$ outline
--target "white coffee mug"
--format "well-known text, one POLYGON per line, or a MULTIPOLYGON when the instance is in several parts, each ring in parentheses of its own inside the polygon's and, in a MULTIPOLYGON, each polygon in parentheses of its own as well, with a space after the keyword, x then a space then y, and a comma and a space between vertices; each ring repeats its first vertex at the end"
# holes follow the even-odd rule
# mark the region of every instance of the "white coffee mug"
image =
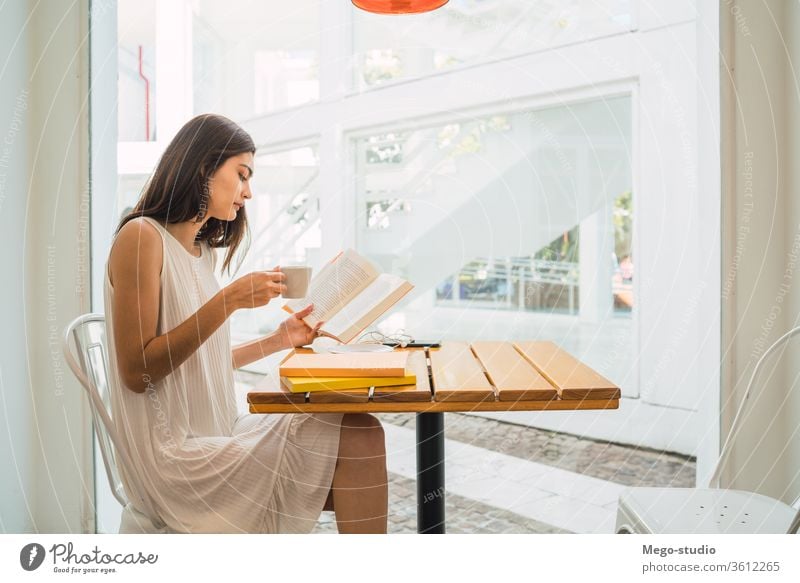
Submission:
POLYGON ((306 295, 311 278, 312 268, 308 266, 299 265, 301 266, 282 266, 279 270, 285 274, 284 283, 288 289, 282 296, 283 298, 290 299, 302 298, 306 295))

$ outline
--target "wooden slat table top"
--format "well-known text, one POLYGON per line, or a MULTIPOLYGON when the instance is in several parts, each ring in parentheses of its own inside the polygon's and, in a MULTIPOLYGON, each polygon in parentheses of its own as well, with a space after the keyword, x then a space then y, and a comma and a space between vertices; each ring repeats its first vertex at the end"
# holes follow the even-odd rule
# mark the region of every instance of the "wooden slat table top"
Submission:
POLYGON ((431 399, 431 391, 427 361, 425 351, 417 349, 412 351, 409 357, 408 370, 416 375, 417 381, 417 385, 401 386, 373 387, 371 401, 396 402, 429 402, 431 399))
POLYGON ((547 401, 542 400, 520 401, 490 401, 472 402, 456 401, 400 402, 372 401, 365 403, 326 403, 320 404, 308 403, 300 404, 278 403, 250 403, 249 408, 251 413, 297 414, 304 413, 380 413, 415 412, 419 413, 452 412, 521 411, 608 410, 619 409, 619 399, 577 399, 569 400, 555 399, 547 401))
POLYGON ((343 392, 291 393, 279 383, 262 382, 247 396, 251 413, 335 413, 514 411, 618 409, 620 392, 618 387, 573 357, 550 342, 495 342, 481 341, 470 344, 463 342, 444 342, 440 349, 413 350, 408 366, 417 376, 417 385, 410 387, 379 387, 343 392))
POLYGON ((500 401, 537 400, 548 400, 557 398, 558 394, 554 386, 540 374, 538 370, 527 360, 508 342, 479 341, 471 344, 472 351, 483 366, 487 377, 495 387, 500 401))
POLYGON ((496 393, 494 388, 487 378, 479 361, 475 359, 469 344, 462 342, 448 342, 443 344, 439 350, 430 351, 431 372, 434 390, 434 400, 439 401, 462 401, 471 402, 487 400, 495 400, 496 393))
POLYGON ((542 374, 557 390, 560 398, 565 399, 600 398, 619 398, 620 390, 616 385, 551 342, 547 341, 514 342, 514 347, 539 370, 542 374))

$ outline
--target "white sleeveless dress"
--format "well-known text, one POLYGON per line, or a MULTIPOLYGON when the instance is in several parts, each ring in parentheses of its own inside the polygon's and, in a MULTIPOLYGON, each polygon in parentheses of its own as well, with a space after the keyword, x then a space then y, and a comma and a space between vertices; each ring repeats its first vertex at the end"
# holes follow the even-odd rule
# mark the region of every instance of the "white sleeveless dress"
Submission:
MULTIPOLYGON (((229 325, 228 320, 177 369, 143 393, 136 393, 124 387, 119 375, 114 344, 112 302, 114 290, 106 266, 104 293, 113 418, 119 433, 132 458, 133 468, 120 468, 122 481, 131 503, 142 513, 148 513, 137 500, 148 499, 160 518, 172 531, 191 533, 308 533, 314 528, 330 489, 337 457, 342 414, 306 415, 283 415, 237 414, 229 325), (133 480, 127 471, 136 472, 133 480)), ((193 257, 157 220, 145 219, 162 234, 163 258, 158 336, 170 331, 190 317, 221 288, 213 272, 216 262, 214 251, 204 242, 201 257, 193 257)))

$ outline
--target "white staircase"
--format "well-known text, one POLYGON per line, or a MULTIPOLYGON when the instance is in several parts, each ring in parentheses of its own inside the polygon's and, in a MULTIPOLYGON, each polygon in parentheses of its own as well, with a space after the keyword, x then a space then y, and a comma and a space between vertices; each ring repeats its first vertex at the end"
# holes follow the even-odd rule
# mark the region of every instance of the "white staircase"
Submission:
POLYGON ((594 146, 591 151, 584 141, 576 141, 566 163, 563 151, 557 151, 542 137, 489 133, 482 134, 479 152, 452 157, 418 192, 394 193, 405 201, 404 210, 388 214, 388 226, 383 229, 370 229, 362 219, 358 242, 360 250, 381 265, 382 269, 403 276, 415 284, 415 293, 421 293, 435 286, 476 257, 530 256, 564 232, 570 230, 631 186, 625 152, 618 147, 594 146), (580 183, 575 181, 576 173, 584 176, 580 183))

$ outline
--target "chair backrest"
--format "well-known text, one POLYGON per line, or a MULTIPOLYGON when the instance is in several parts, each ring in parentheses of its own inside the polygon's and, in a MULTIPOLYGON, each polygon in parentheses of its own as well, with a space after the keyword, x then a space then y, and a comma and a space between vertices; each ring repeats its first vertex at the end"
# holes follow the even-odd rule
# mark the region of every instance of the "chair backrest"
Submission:
MULTIPOLYGON (((795 336, 800 335, 800 326, 795 326, 780 337, 764 351, 754 367, 743 397, 735 414, 727 436, 724 441, 719 457, 713 469, 708 484, 709 489, 719 487, 720 476, 731 451, 731 447, 741 428, 740 420, 743 419, 743 414, 747 407, 756 378, 767 358, 782 345, 795 336)), ((799 509, 790 526, 789 533, 797 533, 800 528, 800 511, 799 509)), ((794 507, 800 500, 800 496, 795 500, 794 507)))
MULTIPOLYGON (((107 371, 108 367, 105 320, 104 315, 91 313, 80 316, 74 320, 65 328, 62 340, 62 350, 67 363, 86 391, 94 420, 94 429, 97 436, 110 487, 113 494, 123 507, 129 502, 118 471, 118 463, 127 468, 133 468, 130 458, 119 437, 112 419, 110 387, 107 371)), ((156 526, 164 526, 154 511, 149 500, 139 500, 156 526)), ((135 475, 134 471, 128 474, 135 475)))
POLYGON ((787 532, 787 534, 800 534, 800 508, 795 516, 791 523, 787 532))

